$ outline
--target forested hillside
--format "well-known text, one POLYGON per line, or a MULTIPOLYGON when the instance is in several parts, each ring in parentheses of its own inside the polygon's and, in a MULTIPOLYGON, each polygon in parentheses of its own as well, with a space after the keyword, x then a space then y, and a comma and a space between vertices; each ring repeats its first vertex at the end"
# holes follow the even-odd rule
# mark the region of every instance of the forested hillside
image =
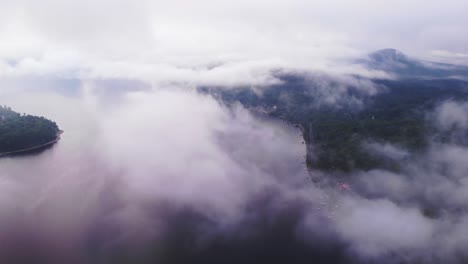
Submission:
POLYGON ((468 98, 468 83, 464 81, 447 79, 433 80, 413 79, 397 80, 372 80, 372 85, 380 89, 374 94, 365 93, 359 86, 364 84, 339 84, 332 82, 325 83, 328 90, 339 85, 344 92, 343 96, 347 101, 340 102, 338 98, 334 103, 326 104, 325 95, 320 91, 323 79, 309 78, 299 75, 285 75, 280 77, 283 83, 265 88, 259 92, 244 88, 225 90, 218 92, 206 88, 201 89, 215 94, 221 100, 230 104, 238 102, 255 111, 265 113, 273 117, 282 119, 291 124, 298 126, 302 129, 305 142, 308 146, 307 161, 309 167, 328 170, 350 171, 354 169, 370 169, 380 167, 384 167, 388 169, 398 169, 399 163, 383 159, 368 151, 365 147, 366 143, 375 142, 383 144, 388 143, 394 144, 412 152, 423 151, 427 146, 427 139, 433 131, 426 115, 440 103, 446 100, 460 100, 468 98))

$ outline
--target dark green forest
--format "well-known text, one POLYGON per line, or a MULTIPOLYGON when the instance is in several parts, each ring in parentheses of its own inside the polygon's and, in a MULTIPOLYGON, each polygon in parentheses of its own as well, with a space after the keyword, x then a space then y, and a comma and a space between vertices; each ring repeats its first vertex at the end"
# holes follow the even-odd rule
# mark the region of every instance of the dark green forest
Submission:
POLYGON ((59 129, 56 123, 43 117, 39 117, 30 115, 16 113, 10 108, 6 106, 0 106, 0 153, 15 151, 35 147, 52 141, 56 139, 59 132, 59 129))
MULTIPOLYGON (((389 143, 397 145, 412 152, 424 151, 428 145, 428 141, 433 131, 427 115, 431 111, 439 104, 445 100, 468 100, 468 82, 450 79, 428 80, 421 79, 389 80, 372 80, 373 85, 380 88, 377 94, 371 95, 363 93, 360 88, 349 84, 343 97, 357 99, 363 103, 359 106, 347 104, 322 104, 321 94, 317 92, 319 80, 304 77, 300 75, 285 75, 280 77, 283 83, 265 88, 259 93, 247 88, 227 89, 217 91, 209 88, 201 88, 202 91, 213 93, 221 100, 229 104, 240 103, 255 112, 261 112, 275 118, 279 118, 293 125, 301 128, 305 142, 308 147, 306 160, 309 167, 325 170, 350 171, 354 169, 365 169, 382 168, 398 170, 399 163, 388 160, 369 152, 363 145, 367 142, 389 143)), ((327 83, 328 88, 338 84, 332 82, 327 83)))

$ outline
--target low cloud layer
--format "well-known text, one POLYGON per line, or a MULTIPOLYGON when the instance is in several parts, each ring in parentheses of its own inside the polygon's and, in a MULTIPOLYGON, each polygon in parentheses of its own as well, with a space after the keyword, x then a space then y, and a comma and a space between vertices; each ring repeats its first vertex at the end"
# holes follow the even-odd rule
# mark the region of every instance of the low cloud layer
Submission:
MULTIPOLYGON (((383 76, 378 72, 371 72, 356 66, 344 66, 343 60, 363 56, 367 53, 382 48, 396 48, 416 57, 436 60, 451 61, 451 54, 466 54, 467 40, 463 31, 466 22, 465 2, 458 0, 452 0, 443 4, 424 1, 400 1, 388 3, 361 0, 351 1, 333 1, 326 4, 315 1, 239 1, 233 2, 204 0, 195 2, 127 1, 50 1, 23 1, 0 1, 0 36, 3 41, 0 45, 0 76, 15 77, 33 76, 43 78, 51 75, 62 78, 121 78, 145 80, 152 83, 164 83, 207 84, 224 86, 269 84, 273 81, 270 72, 279 68, 322 71, 340 73, 356 73, 371 76, 383 76)), ((463 56, 456 56, 453 62, 464 63, 463 56)))
MULTIPOLYGON (((45 113, 51 111, 66 132, 58 145, 38 156, 2 159, 2 220, 0 225, 3 239, 10 246, 2 247, 0 258, 13 262, 16 258, 31 257, 31 261, 43 257, 49 262, 72 261, 87 263, 96 249, 98 263, 108 263, 101 258, 118 253, 118 248, 122 246, 129 251, 143 249, 164 235, 172 225, 168 218, 181 212, 190 211, 212 224, 196 235, 211 237, 210 233, 235 228, 249 217, 245 210, 257 195, 271 191, 277 193, 307 181, 307 174, 302 159, 305 151, 298 131, 279 123, 255 118, 244 109, 237 107, 229 110, 210 97, 185 90, 165 90, 154 92, 125 93, 118 103, 103 109, 89 86, 80 98, 65 98, 55 94, 42 94, 33 99, 38 104, 17 104, 17 108, 37 113, 45 113), (17 253, 21 247, 23 242, 39 252, 31 251, 23 256, 17 253), (115 230, 102 234, 108 227, 115 230)), ((32 95, 25 93, 13 99, 12 104, 32 95)), ((274 207, 283 205, 275 203, 274 207)))
POLYGON ((281 85, 281 74, 303 75, 317 105, 360 108, 365 104, 361 97, 371 97, 384 89, 362 77, 392 78, 385 73, 348 64, 349 59, 364 56, 367 52, 386 47, 398 48, 420 58, 466 63, 468 41, 464 26, 468 23, 464 1, 451 0, 441 3, 422 1, 396 1, 386 3, 366 0, 321 2, 313 1, 204 1, 166 3, 150 1, 0 1, 0 102, 19 112, 45 116, 56 121, 65 132, 59 143, 38 155, 0 159, 0 262, 12 263, 299 263, 463 263, 467 261, 467 186, 467 102, 443 102, 425 117, 435 133, 428 138, 428 152, 412 154, 400 146, 368 141, 364 147, 374 154, 402 165, 396 171, 376 170, 336 174, 320 171, 306 171, 306 150, 299 130, 234 104, 227 107, 210 95, 196 92, 199 87, 248 87, 259 93, 264 86, 281 85))
MULTIPOLYGON (((316 171, 311 171, 313 177, 324 179, 316 183, 312 182, 304 164, 305 150, 299 131, 282 123, 254 115, 240 106, 224 106, 210 96, 185 89, 136 90, 115 92, 114 100, 106 101, 101 81, 82 86, 75 96, 45 90, 31 98, 32 91, 19 91, 4 97, 6 103, 20 111, 49 116, 60 123, 65 132, 59 144, 37 156, 6 158, 0 160, 1 178, 0 228, 2 248, 0 255, 2 261, 20 263, 64 263, 113 263, 151 262, 172 263, 258 261, 262 263, 307 263, 313 260, 322 260, 328 263, 399 263, 403 261, 429 263, 448 262, 461 264, 467 257, 462 249, 467 242, 464 227, 468 220, 466 212, 466 147, 452 142, 442 143, 435 140, 426 154, 403 157, 404 149, 390 145, 368 144, 381 155, 403 162, 400 172, 380 170, 337 175, 316 171), (345 189, 338 187, 344 182, 350 187, 345 189)), ((463 104, 448 102, 439 106, 431 116, 443 116, 446 109, 463 108, 463 104)))

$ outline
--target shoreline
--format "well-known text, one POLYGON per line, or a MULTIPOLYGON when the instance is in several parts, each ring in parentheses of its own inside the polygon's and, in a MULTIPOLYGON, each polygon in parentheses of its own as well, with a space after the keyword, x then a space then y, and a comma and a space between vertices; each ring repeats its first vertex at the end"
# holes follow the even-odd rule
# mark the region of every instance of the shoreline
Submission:
POLYGON ((12 155, 20 154, 24 154, 28 152, 38 150, 42 148, 48 147, 58 142, 61 138, 61 136, 64 132, 63 130, 59 130, 57 133, 56 138, 53 140, 40 145, 29 148, 13 151, 8 152, 0 153, 0 158, 12 155))

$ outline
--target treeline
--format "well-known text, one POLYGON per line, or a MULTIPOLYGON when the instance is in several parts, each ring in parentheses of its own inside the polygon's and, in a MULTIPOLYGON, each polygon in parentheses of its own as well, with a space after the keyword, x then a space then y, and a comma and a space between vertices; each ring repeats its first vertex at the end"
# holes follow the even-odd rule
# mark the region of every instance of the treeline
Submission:
POLYGON ((46 143, 55 140, 59 131, 59 129, 56 123, 43 117, 21 114, 15 112, 10 108, 6 106, 0 106, 0 153, 15 151, 35 147, 46 143))

